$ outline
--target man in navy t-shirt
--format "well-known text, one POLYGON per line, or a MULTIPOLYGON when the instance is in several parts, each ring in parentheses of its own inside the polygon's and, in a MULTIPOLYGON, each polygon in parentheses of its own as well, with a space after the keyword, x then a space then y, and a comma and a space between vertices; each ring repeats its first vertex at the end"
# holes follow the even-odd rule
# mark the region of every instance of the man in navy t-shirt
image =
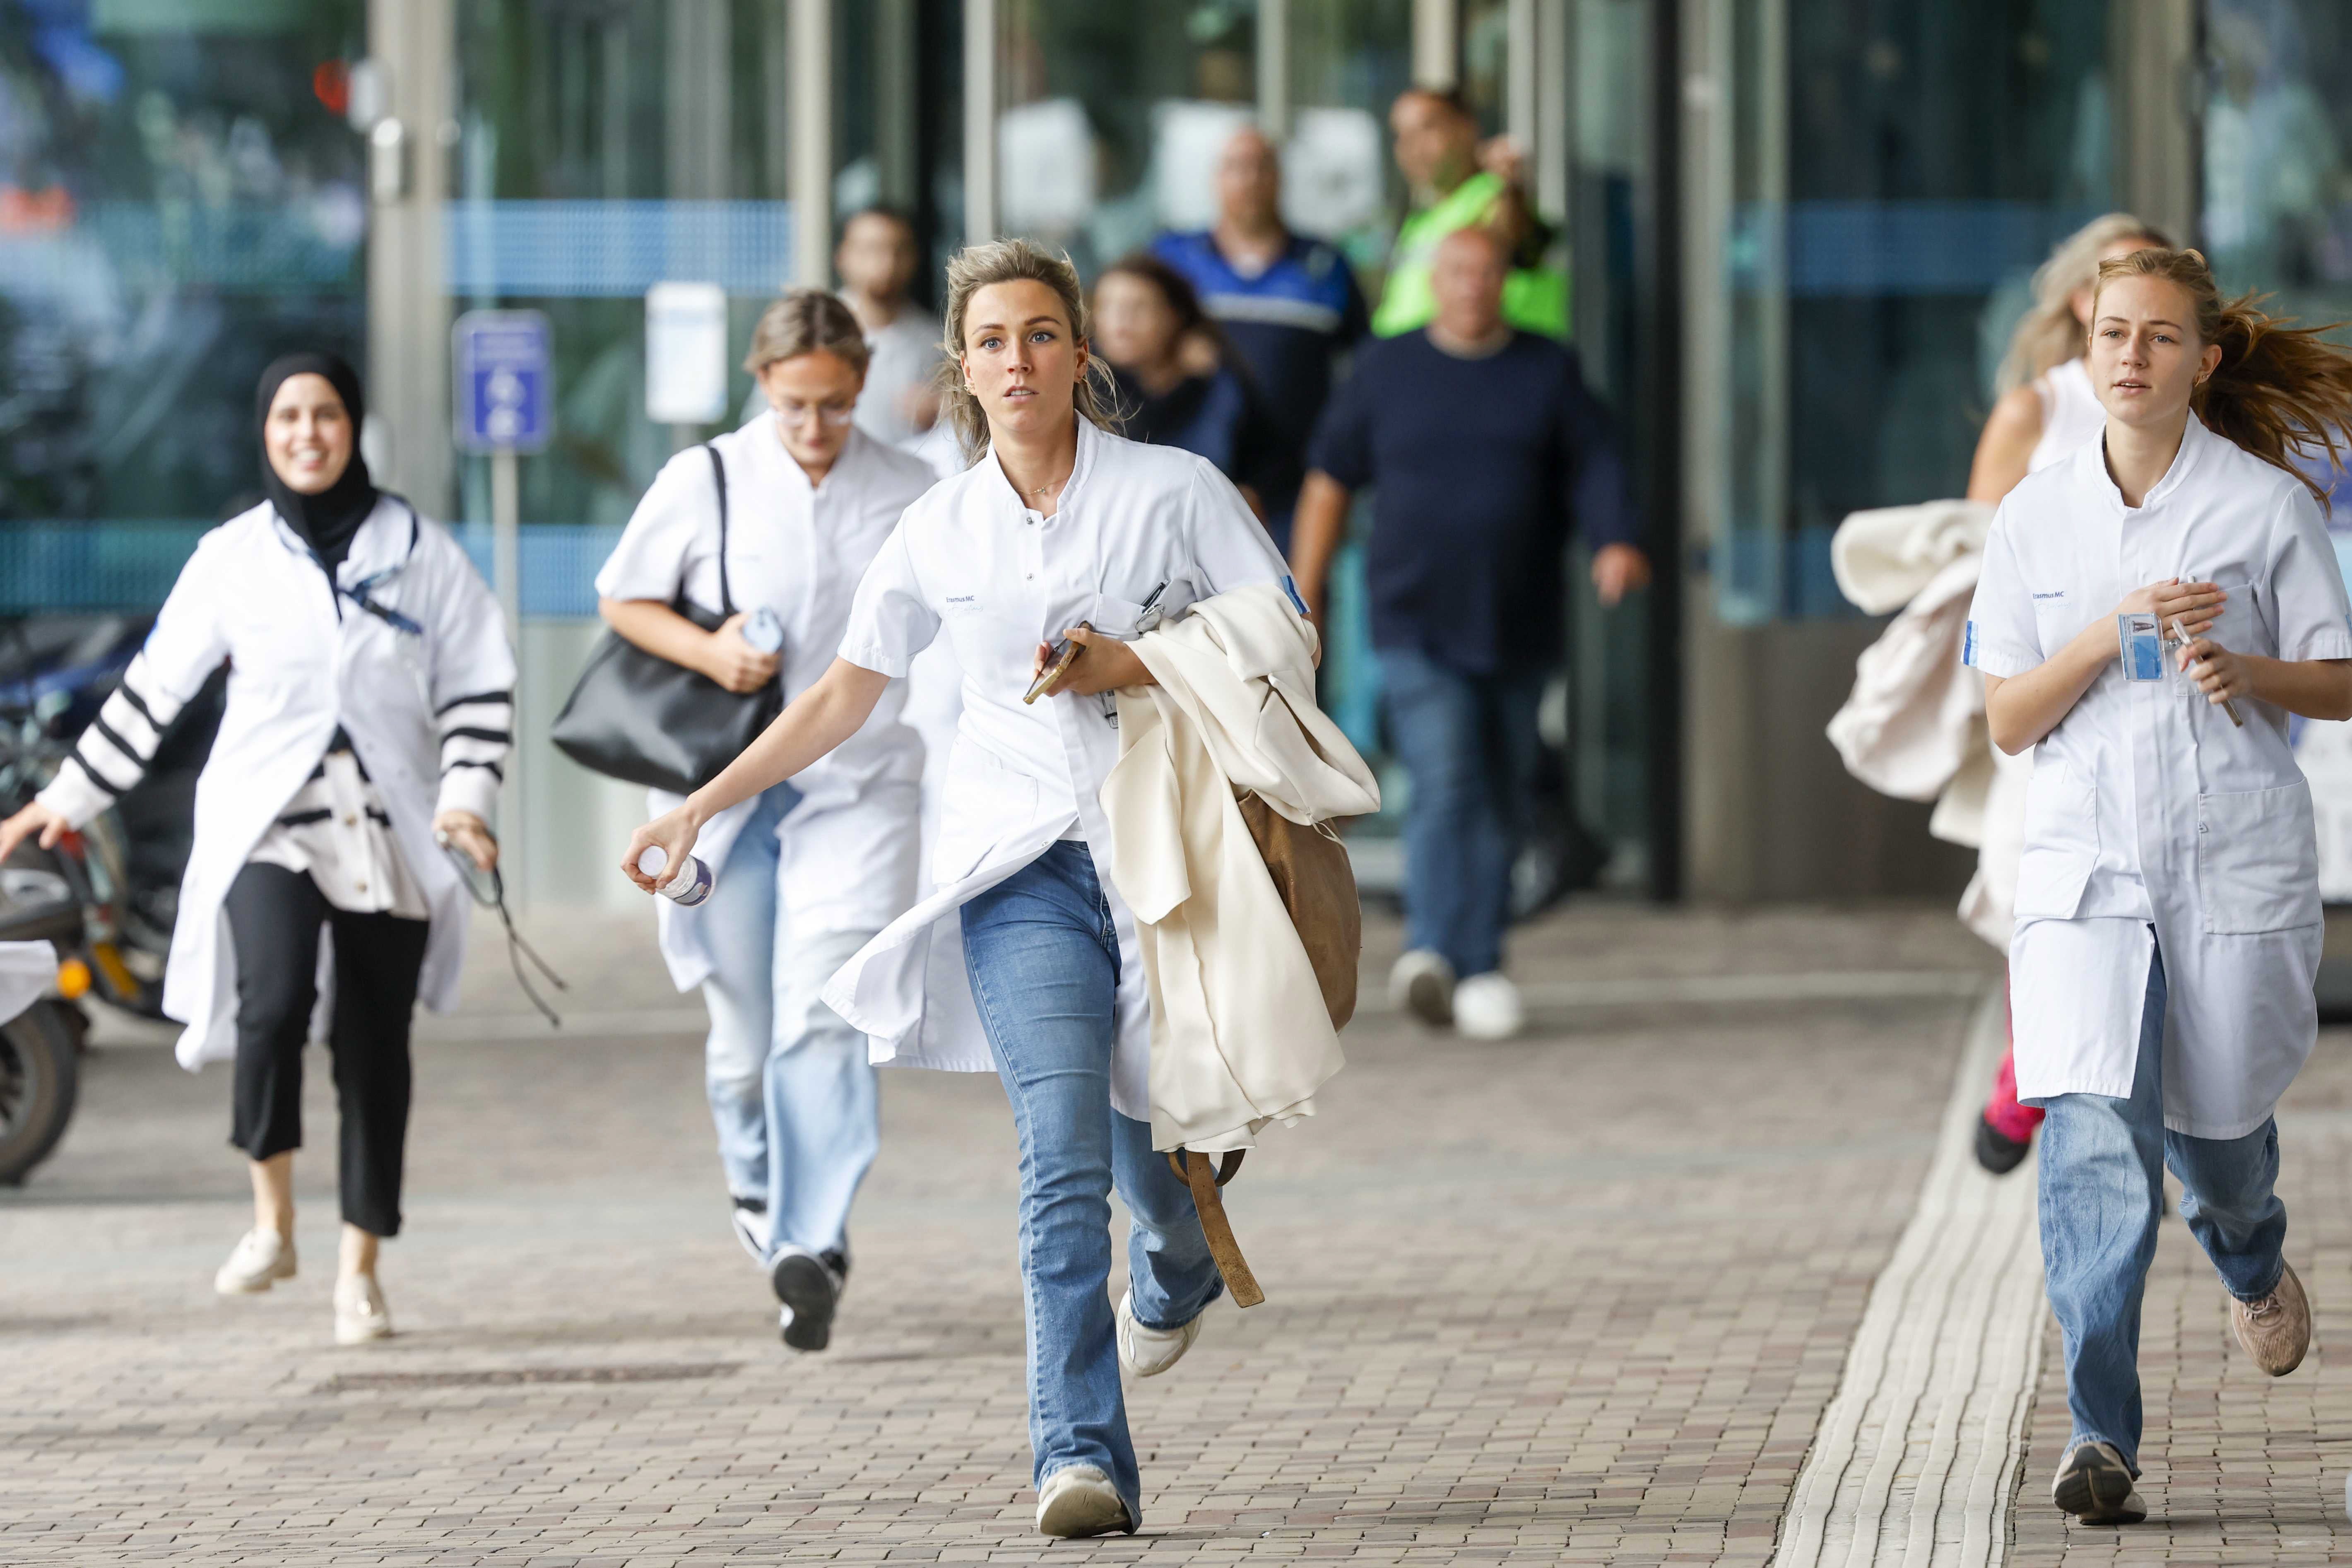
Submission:
POLYGON ((1405 832, 1408 948, 1391 976, 1400 1007, 1475 1037, 1507 1037, 1524 1022, 1517 991, 1500 972, 1512 878, 1540 752, 1536 716, 1544 686, 1564 655, 1564 553, 1573 527, 1593 550, 1592 580, 1604 605, 1648 580, 1626 476, 1602 410, 1585 387, 1573 350, 1507 325, 1500 311, 1508 259, 1487 229, 1473 226, 1446 237, 1437 250, 1433 279, 1438 311, 1429 327, 1367 345, 1320 421, 1298 505, 1292 560, 1298 590, 1318 616, 1329 562, 1343 535, 1350 489, 1377 487, 1364 558, 1372 642, 1380 658, 1392 742, 1412 782, 1405 832))
POLYGON ((1279 216, 1281 171, 1276 148, 1262 132, 1253 128, 1236 132, 1222 153, 1217 176, 1219 222, 1208 231, 1163 235, 1153 252, 1185 276, 1240 355, 1280 437, 1261 498, 1276 547, 1286 549, 1308 441, 1330 392, 1334 360, 1367 334, 1369 310, 1346 259, 1330 245, 1289 233, 1279 216))

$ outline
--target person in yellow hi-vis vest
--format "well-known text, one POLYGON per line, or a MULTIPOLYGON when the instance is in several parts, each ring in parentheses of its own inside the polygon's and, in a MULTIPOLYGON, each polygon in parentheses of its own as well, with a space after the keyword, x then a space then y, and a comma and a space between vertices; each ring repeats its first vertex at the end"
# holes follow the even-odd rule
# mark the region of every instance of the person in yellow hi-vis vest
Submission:
POLYGON ((1416 87, 1399 96, 1390 112, 1394 157, 1412 193, 1414 207, 1400 229, 1382 296, 1371 321, 1373 332, 1385 338, 1427 326, 1436 310, 1431 279, 1437 247, 1450 233, 1476 223, 1495 226, 1514 258, 1503 297, 1503 318, 1511 326, 1564 341, 1569 337, 1569 279, 1563 270, 1541 263, 1550 231, 1532 214, 1517 174, 1518 150, 1500 137, 1482 149, 1475 119, 1456 89, 1416 87))

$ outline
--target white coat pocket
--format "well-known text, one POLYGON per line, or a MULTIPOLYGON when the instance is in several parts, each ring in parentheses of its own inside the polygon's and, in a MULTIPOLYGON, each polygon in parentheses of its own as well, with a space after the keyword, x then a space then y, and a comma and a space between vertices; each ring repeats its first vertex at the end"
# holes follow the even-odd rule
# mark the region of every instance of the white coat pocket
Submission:
POLYGON ((2017 918, 2073 919, 2098 856, 2100 843, 2094 783, 2064 763, 2038 757, 2028 784, 2024 843, 2020 861, 2014 909, 2017 918))
POLYGON ((2299 780, 2289 784, 2256 791, 2200 794, 2198 802, 2198 884, 2206 932, 2216 934, 2248 934, 2316 925, 2322 921, 2314 812, 2308 783, 2299 780))
POLYGON ((934 886, 945 886, 978 870, 993 849, 1032 829, 1038 809, 1037 782, 959 737, 951 751, 932 867, 934 886))

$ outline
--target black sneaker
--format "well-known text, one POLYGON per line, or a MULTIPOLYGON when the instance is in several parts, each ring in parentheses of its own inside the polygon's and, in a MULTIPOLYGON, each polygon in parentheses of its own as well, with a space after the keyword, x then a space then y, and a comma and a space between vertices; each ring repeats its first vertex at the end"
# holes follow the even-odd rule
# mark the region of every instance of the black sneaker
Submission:
POLYGON ((1980 1113, 1974 1148, 1977 1162, 1988 1172, 1996 1175, 2005 1174, 2018 1168, 2032 1150, 2032 1142, 2012 1140, 1998 1130, 1980 1113))
POLYGON ((845 1276, 846 1258, 837 1267, 832 1259, 839 1254, 821 1255, 790 1247, 779 1255, 771 1268, 772 1286, 780 1303, 780 1333, 785 1346, 811 1352, 827 1348, 832 1322, 845 1276))
POLYGON ((2056 1506, 2085 1525, 2137 1524, 2146 1520, 2147 1510, 2134 1488, 2132 1474, 2112 1444, 2087 1440, 2075 1446, 2067 1455, 2053 1479, 2052 1496, 2056 1506))

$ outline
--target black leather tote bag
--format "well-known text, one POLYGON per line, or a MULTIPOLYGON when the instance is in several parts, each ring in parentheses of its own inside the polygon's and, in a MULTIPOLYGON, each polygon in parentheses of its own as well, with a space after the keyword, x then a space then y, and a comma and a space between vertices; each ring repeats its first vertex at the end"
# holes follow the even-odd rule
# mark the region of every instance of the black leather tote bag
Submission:
MULTIPOLYGON (((593 772, 619 780, 682 794, 697 789, 721 772, 782 710, 781 686, 776 680, 748 695, 731 692, 701 674, 640 648, 608 628, 594 648, 551 731, 551 741, 565 755, 593 772)), ((724 462, 715 448, 708 446, 719 500, 720 609, 714 613, 693 604, 681 589, 671 607, 705 631, 715 630, 735 613, 727 569, 728 489, 724 462)))

